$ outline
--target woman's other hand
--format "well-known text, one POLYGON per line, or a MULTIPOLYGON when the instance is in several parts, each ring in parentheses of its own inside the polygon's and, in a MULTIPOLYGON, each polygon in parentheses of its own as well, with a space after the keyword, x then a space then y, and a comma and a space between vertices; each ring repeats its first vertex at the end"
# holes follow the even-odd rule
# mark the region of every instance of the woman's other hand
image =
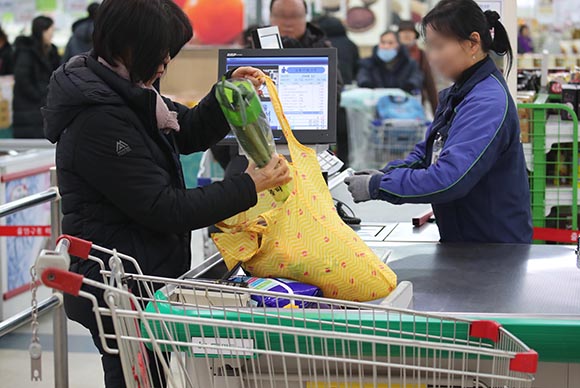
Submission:
POLYGON ((284 157, 274 154, 271 160, 267 165, 260 169, 251 161, 246 172, 253 180, 255 184, 257 193, 280 186, 284 185, 291 181, 290 170, 284 157))
POLYGON ((258 79, 266 75, 261 71, 262 70, 253 67, 238 67, 232 74, 232 78, 240 78, 247 79, 252 82, 252 83, 256 89, 260 88, 263 82, 258 79))

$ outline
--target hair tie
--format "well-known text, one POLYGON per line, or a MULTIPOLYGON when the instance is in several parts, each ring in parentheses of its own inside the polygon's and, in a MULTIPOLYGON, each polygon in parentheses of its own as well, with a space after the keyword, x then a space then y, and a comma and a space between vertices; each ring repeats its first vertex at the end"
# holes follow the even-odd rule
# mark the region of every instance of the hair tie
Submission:
POLYGON ((495 11, 491 10, 488 10, 484 12, 484 14, 486 18, 488 23, 491 28, 495 28, 500 19, 500 15, 495 11))

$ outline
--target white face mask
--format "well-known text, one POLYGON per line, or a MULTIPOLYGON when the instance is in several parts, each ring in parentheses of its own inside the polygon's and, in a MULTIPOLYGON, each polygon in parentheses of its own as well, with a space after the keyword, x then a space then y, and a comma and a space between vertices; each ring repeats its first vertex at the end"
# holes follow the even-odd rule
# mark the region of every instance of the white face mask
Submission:
POLYGON ((398 50, 396 49, 385 49, 379 48, 377 52, 377 56, 384 62, 386 63, 390 62, 397 56, 398 50))

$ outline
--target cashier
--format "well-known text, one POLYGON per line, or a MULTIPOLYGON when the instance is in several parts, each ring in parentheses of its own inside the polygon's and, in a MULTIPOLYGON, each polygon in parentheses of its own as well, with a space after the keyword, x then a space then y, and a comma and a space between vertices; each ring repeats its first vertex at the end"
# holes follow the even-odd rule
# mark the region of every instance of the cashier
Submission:
POLYGON ((500 21, 500 16, 494 11, 483 12, 474 0, 442 0, 423 19, 422 28, 431 65, 441 74, 453 80, 454 85, 440 93, 440 103, 425 139, 403 160, 390 161, 382 170, 362 170, 346 180, 355 202, 382 200, 396 204, 413 203, 431 203, 434 211, 442 242, 530 243, 532 239, 532 227, 528 178, 519 129, 517 111, 503 76, 490 57, 490 51, 506 57, 508 72, 511 68, 513 56, 506 30, 500 21))
MULTIPOLYGON (((248 209, 257 203, 257 193, 287 183, 290 179, 288 165, 279 157, 275 155, 267 166, 257 171, 253 164, 246 171, 217 183, 199 189, 186 189, 179 155, 206 150, 226 136, 230 129, 222 113, 212 90, 196 107, 191 109, 161 96, 152 86, 164 73, 168 63, 193 36, 189 20, 173 0, 104 0, 94 23, 94 52, 74 57, 56 71, 50 83, 47 106, 43 109, 46 138, 57 144, 56 155, 59 188, 62 199, 64 232, 122 252, 136 258, 145 274, 168 277, 178 277, 188 270, 191 264, 191 230, 208 226, 248 209)), ((119 355, 110 354, 104 351, 91 305, 84 299, 67 296, 65 300, 66 315, 90 329, 95 344, 101 353, 106 388, 120 388, 125 386, 119 355)), ((101 280, 98 264, 71 258, 71 270, 93 280, 101 280)), ((228 76, 246 78, 258 85, 256 78, 261 72, 255 68, 241 67, 228 76)), ((103 305, 102 294, 88 288, 103 305)), ((105 330, 111 330, 111 320, 104 320, 105 330)), ((164 386, 163 381, 153 381, 152 386, 164 386)))

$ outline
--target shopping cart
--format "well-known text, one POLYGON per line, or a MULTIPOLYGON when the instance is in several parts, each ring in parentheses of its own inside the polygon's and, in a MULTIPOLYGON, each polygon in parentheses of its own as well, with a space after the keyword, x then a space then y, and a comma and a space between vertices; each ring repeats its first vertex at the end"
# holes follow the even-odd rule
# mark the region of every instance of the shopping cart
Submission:
POLYGON ((350 166, 355 169, 382 168, 389 162, 394 160, 403 159, 414 149, 415 145, 424 139, 427 127, 424 121, 404 119, 397 119, 377 120, 374 114, 370 114, 367 109, 348 108, 347 113, 349 135, 350 153, 351 157, 350 166))
POLYGON ((55 251, 41 254, 49 261, 38 259, 37 268, 45 285, 91 301, 104 350, 120 356, 127 387, 150 387, 164 385, 165 378, 167 387, 260 387, 349 388, 490 387, 531 387, 538 360, 536 353, 496 323, 489 321, 476 321, 366 304, 320 298, 281 294, 197 279, 172 279, 143 275, 134 258, 69 236, 62 236, 55 251), (68 254, 100 263, 103 282, 88 279, 55 266, 60 256, 68 258, 68 254), (290 308, 256 306, 256 297, 280 301, 290 299, 290 308), (86 291, 85 286, 102 291, 105 304, 100 305, 94 295, 86 291), (89 253, 96 250, 111 256, 107 263, 89 253), (134 267, 136 273, 126 273, 124 268, 134 267), (114 329, 109 332, 105 328, 110 321, 114 329))

